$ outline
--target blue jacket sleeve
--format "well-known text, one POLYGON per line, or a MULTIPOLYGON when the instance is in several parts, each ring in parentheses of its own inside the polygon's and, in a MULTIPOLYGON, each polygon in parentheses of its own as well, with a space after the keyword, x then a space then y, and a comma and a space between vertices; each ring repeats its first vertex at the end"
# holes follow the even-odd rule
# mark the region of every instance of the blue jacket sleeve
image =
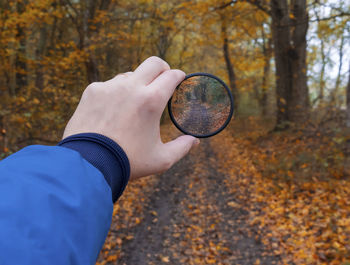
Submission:
POLYGON ((15 264, 46 264, 71 264, 78 265, 95 264, 97 257, 107 235, 110 226, 113 209, 113 203, 120 195, 124 189, 128 180, 130 171, 128 159, 122 149, 110 139, 100 135, 92 134, 74 135, 59 144, 61 146, 29 146, 10 156, 0 162, 0 265, 15 264))

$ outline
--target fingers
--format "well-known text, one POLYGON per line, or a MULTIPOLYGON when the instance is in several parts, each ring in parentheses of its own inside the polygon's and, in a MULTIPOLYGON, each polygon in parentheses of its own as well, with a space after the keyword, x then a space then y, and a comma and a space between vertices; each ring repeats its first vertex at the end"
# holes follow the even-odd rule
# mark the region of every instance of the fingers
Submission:
POLYGON ((147 59, 140 65, 138 67, 134 72, 133 77, 137 80, 142 84, 147 85, 149 84, 162 73, 165 71, 170 69, 169 65, 163 60, 157 57, 154 56, 147 59))
POLYGON ((185 77, 185 73, 183 71, 179 70, 167 70, 161 74, 150 84, 148 86, 151 92, 152 91, 159 92, 159 94, 163 96, 162 98, 167 102, 174 92, 175 88, 183 81, 185 77))
POLYGON ((192 136, 186 135, 182 136, 181 136, 174 140, 165 144, 166 151, 169 155, 168 159, 169 159, 167 169, 175 163, 177 162, 188 153, 193 146, 198 145, 200 141, 196 138, 192 136))

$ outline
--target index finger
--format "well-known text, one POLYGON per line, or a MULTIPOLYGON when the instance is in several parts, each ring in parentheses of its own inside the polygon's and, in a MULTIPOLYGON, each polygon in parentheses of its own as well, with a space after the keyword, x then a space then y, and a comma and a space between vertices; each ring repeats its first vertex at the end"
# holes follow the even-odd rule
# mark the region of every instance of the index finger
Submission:
POLYGON ((133 74, 133 77, 140 82, 145 85, 149 84, 161 74, 165 71, 170 69, 170 67, 167 62, 166 62, 160 58, 155 56, 152 56, 147 59, 137 67, 133 74))
POLYGON ((172 95, 177 86, 183 81, 185 77, 185 73, 180 70, 174 69, 172 70, 168 70, 159 75, 148 87, 153 91, 157 91, 160 96, 161 94, 164 100, 165 105, 169 99, 172 95))

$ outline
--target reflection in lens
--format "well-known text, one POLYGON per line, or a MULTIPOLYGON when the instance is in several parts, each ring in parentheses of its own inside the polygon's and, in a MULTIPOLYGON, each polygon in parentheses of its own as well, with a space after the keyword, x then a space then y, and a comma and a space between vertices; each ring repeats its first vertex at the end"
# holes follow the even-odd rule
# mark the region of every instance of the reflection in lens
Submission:
POLYGON ((173 94, 171 105, 171 109, 174 119, 183 130, 190 134, 201 136, 212 134, 221 128, 229 118, 231 105, 230 97, 224 85, 214 78, 203 75, 193 76, 183 81, 173 94))

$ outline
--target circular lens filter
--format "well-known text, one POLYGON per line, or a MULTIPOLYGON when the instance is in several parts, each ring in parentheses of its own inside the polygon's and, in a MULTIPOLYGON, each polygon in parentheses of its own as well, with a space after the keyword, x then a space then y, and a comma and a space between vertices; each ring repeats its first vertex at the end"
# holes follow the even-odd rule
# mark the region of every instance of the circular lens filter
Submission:
POLYGON ((199 138, 203 138, 212 136, 222 131, 228 124, 231 120, 234 108, 234 104, 232 94, 226 84, 220 79, 213 75, 205 73, 192 73, 194 74, 187 75, 177 88, 168 103, 169 114, 172 121, 177 128, 185 134, 192 135, 199 138))

